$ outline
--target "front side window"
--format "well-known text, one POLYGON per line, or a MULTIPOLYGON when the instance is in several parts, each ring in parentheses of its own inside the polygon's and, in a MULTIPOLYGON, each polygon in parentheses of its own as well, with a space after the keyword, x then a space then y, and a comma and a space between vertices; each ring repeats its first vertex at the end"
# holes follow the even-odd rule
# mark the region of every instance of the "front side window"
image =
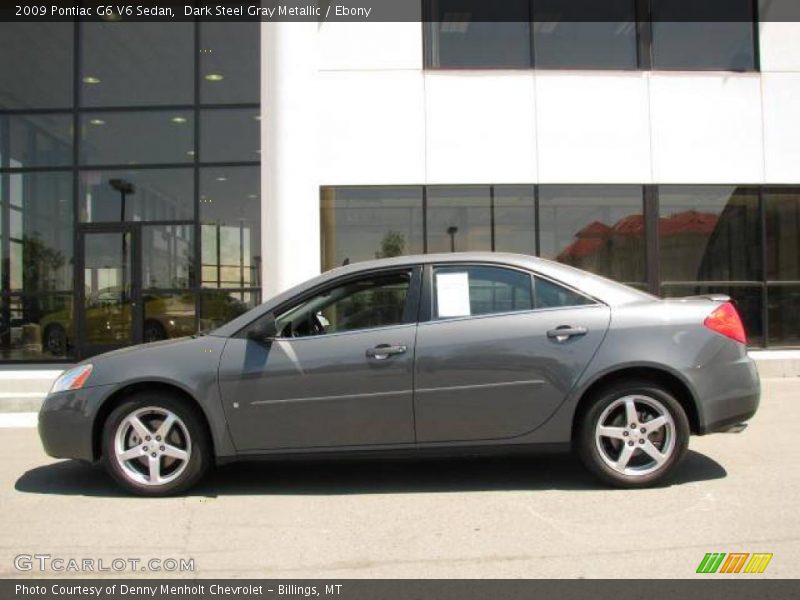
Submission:
POLYGON ((412 274, 409 270, 387 274, 378 274, 345 283, 322 292, 288 310, 276 318, 278 337, 305 337, 404 324, 404 315, 412 274))
POLYGON ((448 266, 434 268, 434 314, 436 318, 448 318, 531 310, 533 306, 532 282, 529 274, 511 269, 483 266, 448 266))

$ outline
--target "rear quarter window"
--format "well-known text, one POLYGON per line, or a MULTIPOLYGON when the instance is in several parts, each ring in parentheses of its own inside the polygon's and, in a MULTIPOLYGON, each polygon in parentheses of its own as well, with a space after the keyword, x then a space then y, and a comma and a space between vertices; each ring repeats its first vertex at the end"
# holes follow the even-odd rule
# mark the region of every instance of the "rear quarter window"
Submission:
POLYGON ((553 308, 570 307, 597 304, 594 300, 551 281, 535 276, 534 278, 535 300, 536 308, 553 308))

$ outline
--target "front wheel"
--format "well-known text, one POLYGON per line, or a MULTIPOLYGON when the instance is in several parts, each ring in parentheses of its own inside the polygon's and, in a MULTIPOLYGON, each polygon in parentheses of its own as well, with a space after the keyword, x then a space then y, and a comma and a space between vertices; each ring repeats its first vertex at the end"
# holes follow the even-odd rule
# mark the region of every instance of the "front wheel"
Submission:
POLYGON ((159 393, 142 392, 121 403, 109 416, 103 428, 103 461, 106 469, 119 485, 136 494, 148 496, 165 496, 182 492, 196 483, 207 470, 211 462, 211 447, 206 429, 196 412, 179 399, 159 393))
POLYGON ((578 424, 576 442, 578 454, 586 467, 603 481, 619 487, 647 487, 661 481, 671 473, 686 453, 690 431, 688 419, 680 403, 665 389, 652 383, 631 381, 615 385, 600 392, 583 414, 578 424))

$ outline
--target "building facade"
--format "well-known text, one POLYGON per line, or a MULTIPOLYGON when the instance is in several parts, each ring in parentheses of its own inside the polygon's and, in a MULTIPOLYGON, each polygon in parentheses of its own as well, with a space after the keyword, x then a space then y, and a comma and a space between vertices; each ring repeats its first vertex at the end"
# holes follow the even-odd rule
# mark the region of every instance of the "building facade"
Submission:
POLYGON ((185 334, 221 323, 278 291, 342 263, 400 254, 478 250, 522 252, 559 260, 662 295, 725 292, 733 298, 745 320, 752 347, 800 347, 800 87, 800 23, 770 22, 747 0, 740 2, 744 17, 720 24, 640 20, 642 1, 614 0, 620 19, 613 23, 555 22, 541 15, 513 23, 473 23, 437 4, 431 23, 103 23, 4 25, 0 43, 0 245, 2 296, 0 346, 5 361, 72 360, 112 347, 185 334))

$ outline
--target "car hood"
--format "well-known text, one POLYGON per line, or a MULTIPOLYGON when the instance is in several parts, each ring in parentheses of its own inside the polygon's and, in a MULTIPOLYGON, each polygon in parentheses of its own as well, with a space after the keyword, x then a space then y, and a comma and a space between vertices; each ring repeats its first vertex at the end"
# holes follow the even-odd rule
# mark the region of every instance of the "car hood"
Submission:
POLYGON ((180 383, 204 379, 208 376, 216 377, 216 369, 219 363, 219 357, 228 339, 214 336, 192 336, 128 347, 98 355, 85 360, 83 364, 91 363, 93 367, 92 374, 87 382, 87 386, 118 385, 140 381, 153 381, 180 383))

